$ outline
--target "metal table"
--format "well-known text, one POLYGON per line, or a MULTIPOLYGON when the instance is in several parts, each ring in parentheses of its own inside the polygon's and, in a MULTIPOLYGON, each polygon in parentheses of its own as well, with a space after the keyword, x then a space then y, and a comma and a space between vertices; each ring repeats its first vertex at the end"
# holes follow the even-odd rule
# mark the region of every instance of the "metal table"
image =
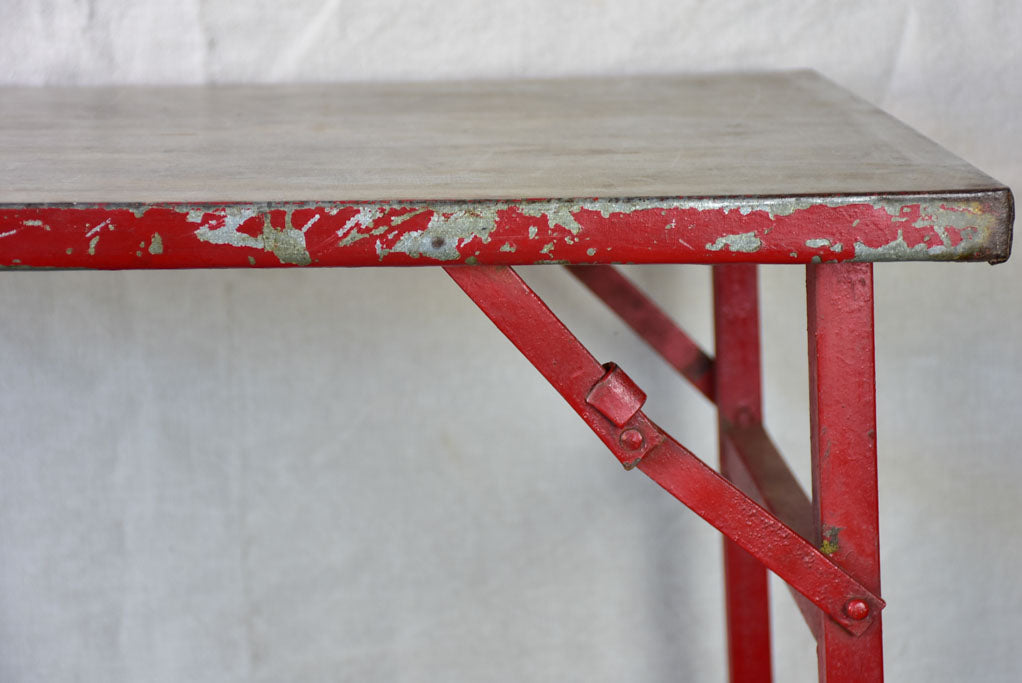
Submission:
POLYGON ((588 424, 625 468, 640 470, 723 533, 731 680, 759 681, 771 679, 767 568, 786 581, 817 642, 821 681, 871 681, 883 679, 876 467, 872 262, 909 260, 1002 262, 1009 256, 1014 202, 1007 188, 882 112, 811 72, 701 76, 416 84, 4 89, 0 107, 0 266, 12 269, 139 269, 235 267, 442 266, 588 424), (510 267, 538 263, 563 264, 718 407, 721 473, 715 472, 644 415, 645 393, 616 364, 598 362, 510 267), (773 445, 761 421, 757 263, 805 265, 807 277, 813 495, 804 493, 773 445), (715 353, 705 353, 611 263, 713 263, 715 353))

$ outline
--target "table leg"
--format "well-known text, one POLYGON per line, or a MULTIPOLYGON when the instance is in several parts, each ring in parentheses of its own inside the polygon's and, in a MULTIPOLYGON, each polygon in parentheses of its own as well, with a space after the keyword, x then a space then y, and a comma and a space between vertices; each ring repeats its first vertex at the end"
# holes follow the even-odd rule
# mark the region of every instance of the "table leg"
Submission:
MULTIPOLYGON (((811 264, 807 269, 808 331, 813 504, 817 546, 851 576, 876 595, 880 592, 876 450, 876 428, 872 264, 811 264)), ((861 635, 854 635, 823 615, 818 653, 820 680, 829 683, 863 683, 883 680, 880 614, 872 615, 863 603, 851 598, 845 607, 845 613, 854 619, 875 616, 874 622, 861 635)))
MULTIPOLYGON (((753 263, 713 266, 714 323, 716 352, 715 390, 718 412, 721 474, 734 481, 743 467, 732 443, 724 434, 726 424, 744 426, 761 421, 761 384, 757 276, 757 268, 753 263)), ((767 570, 761 563, 729 539, 724 538, 724 568, 727 633, 730 679, 734 683, 768 683, 771 679, 771 643, 767 570)))
MULTIPOLYGON (((832 634, 832 643, 870 643, 870 638, 854 641, 855 637, 874 630, 885 602, 828 555, 838 554, 836 533, 827 537, 832 545, 806 540, 815 533, 812 507, 762 430, 760 419, 759 341, 755 267, 736 265, 715 272, 719 351, 726 360, 723 367, 717 366, 723 458, 740 485, 715 472, 655 424, 641 411, 646 394, 614 363, 600 364, 510 267, 448 267, 447 272, 575 410, 626 469, 639 469, 737 544, 729 553, 729 598, 733 681, 771 680, 766 566, 801 594, 799 603, 819 642, 822 624, 848 632, 832 634)), ((817 288, 813 274, 810 299, 814 331, 819 330, 820 378, 833 375, 830 351, 845 344, 844 328, 828 328, 844 319, 831 314, 826 287, 817 288)), ((859 334, 872 329, 871 308, 853 299, 864 294, 852 291, 852 304, 843 296, 834 300, 871 315, 859 334)), ((869 420, 872 425, 872 334, 867 335, 868 355, 869 420)), ((840 386, 832 386, 833 394, 822 394, 823 381, 820 394, 840 406, 844 404, 840 386)), ((822 417, 830 402, 813 400, 822 417)), ((827 473, 828 453, 815 462, 827 473)), ((842 665, 835 654, 825 666, 842 665)), ((850 324, 854 327, 862 322, 852 314, 850 324)), ((864 402, 851 393, 850 401, 864 402)), ((875 469, 873 480, 875 522, 875 469)), ((874 680, 854 677, 845 680, 874 680)))

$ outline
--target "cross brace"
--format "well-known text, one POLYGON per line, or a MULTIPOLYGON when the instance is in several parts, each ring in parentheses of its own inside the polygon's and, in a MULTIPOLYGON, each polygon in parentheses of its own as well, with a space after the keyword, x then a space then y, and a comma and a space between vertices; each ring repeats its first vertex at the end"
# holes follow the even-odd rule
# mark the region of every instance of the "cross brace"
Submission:
POLYGON ((639 469, 798 591, 852 637, 866 632, 883 609, 884 601, 846 573, 806 539, 704 463, 655 424, 640 410, 646 395, 614 364, 601 365, 511 268, 504 266, 445 267, 450 276, 555 388, 627 469, 639 469))
MULTIPOLYGON (((718 404, 720 413, 721 473, 805 539, 815 538, 812 504, 763 428, 760 404, 759 334, 756 265, 733 264, 714 267, 715 334, 718 354, 723 355, 724 367, 718 371, 716 361, 705 353, 650 298, 612 265, 570 265, 565 267, 709 400, 718 404), (717 383, 724 387, 718 396, 717 383)), ((728 569, 729 644, 747 649, 731 660, 752 662, 755 670, 747 679, 763 681, 762 672, 769 670, 769 619, 766 577, 760 564, 753 557, 748 564, 725 545, 725 564, 728 569)), ((819 611, 807 598, 788 586, 813 636, 819 640, 819 611)), ((734 680, 747 680, 738 674, 734 680)))
MULTIPOLYGON (((708 399, 718 404, 722 415, 720 430, 722 458, 721 471, 745 493, 806 539, 814 538, 814 529, 812 504, 763 428, 759 405, 758 306, 756 300, 756 266, 746 265, 714 266, 717 350, 728 355, 726 367, 718 378, 715 362, 644 293, 614 267, 607 265, 570 265, 565 267, 623 320, 669 364, 673 367, 708 399), (725 395, 722 402, 716 394, 716 379, 740 388, 738 396, 725 395), (753 306, 744 305, 751 297, 753 306)), ((818 612, 814 605, 788 585, 813 637, 819 637, 818 612)), ((743 589, 740 601, 745 612, 752 609, 749 589, 743 589)), ((768 621, 765 603, 757 616, 741 615, 742 620, 753 618, 768 621)), ((766 587, 764 576, 762 585, 751 592, 762 592, 764 603, 766 587)), ((745 627, 740 638, 748 644, 751 639, 745 627)), ((753 660, 762 663, 766 647, 753 660)), ((762 632, 768 634, 770 626, 763 624, 762 632)))

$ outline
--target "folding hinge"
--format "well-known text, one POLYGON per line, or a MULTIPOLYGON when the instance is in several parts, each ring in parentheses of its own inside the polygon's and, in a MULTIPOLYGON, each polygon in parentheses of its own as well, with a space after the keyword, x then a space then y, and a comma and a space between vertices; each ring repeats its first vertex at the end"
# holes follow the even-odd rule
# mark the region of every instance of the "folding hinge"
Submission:
POLYGON ((646 395, 616 363, 607 363, 602 366, 606 372, 589 390, 585 402, 614 425, 615 429, 600 430, 605 442, 627 471, 632 469, 651 451, 663 442, 664 434, 640 411, 646 399, 646 395))

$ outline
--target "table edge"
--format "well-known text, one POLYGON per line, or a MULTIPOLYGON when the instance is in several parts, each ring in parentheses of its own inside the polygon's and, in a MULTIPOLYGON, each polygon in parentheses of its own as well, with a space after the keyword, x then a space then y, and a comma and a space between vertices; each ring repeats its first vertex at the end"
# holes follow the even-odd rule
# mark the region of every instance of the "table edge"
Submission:
POLYGON ((412 266, 466 264, 520 265, 544 263, 774 263, 928 261, 1005 261, 1010 257, 1015 203, 1009 187, 995 186, 990 189, 917 193, 534 199, 263 202, 0 204, 0 269, 162 269, 167 268, 412 266))

